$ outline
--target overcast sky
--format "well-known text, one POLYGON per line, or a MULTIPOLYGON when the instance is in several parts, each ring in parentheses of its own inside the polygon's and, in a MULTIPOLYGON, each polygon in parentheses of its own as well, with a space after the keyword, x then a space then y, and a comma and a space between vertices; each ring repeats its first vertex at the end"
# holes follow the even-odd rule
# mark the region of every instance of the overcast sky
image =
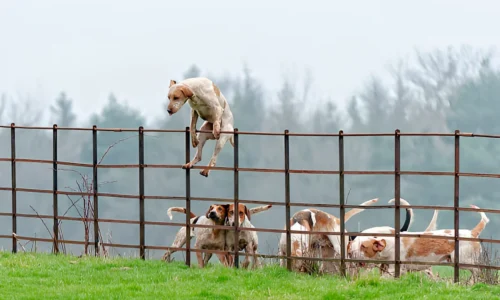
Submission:
POLYGON ((246 1, 226 0, 178 0, 133 0, 71 0, 0 0, 0 93, 29 95, 48 105, 63 90, 74 99, 78 115, 86 115, 99 109, 105 103, 110 92, 152 117, 157 115, 166 96, 169 79, 178 79, 191 64, 196 64, 204 71, 217 75, 240 72, 244 63, 248 64, 255 76, 263 81, 266 91, 275 95, 284 74, 302 73, 309 68, 314 78, 315 97, 321 98, 330 97, 341 105, 343 101, 359 89, 371 74, 382 74, 387 68, 387 64, 412 53, 415 46, 423 50, 463 44, 487 48, 499 45, 500 5, 499 1, 441 0, 404 1, 400 0, 333 1, 257 0, 246 1))

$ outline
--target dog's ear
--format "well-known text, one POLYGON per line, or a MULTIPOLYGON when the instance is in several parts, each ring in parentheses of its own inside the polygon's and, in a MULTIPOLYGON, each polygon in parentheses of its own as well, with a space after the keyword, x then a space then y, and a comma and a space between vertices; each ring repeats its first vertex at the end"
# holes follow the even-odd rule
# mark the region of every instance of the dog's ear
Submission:
POLYGON ((170 80, 170 83, 169 88, 173 85, 177 84, 176 83, 176 81, 174 80, 170 80))
POLYGON ((246 214, 249 221, 251 220, 251 212, 247 207, 246 205, 244 206, 245 210, 245 214, 246 214))
POLYGON ((224 205, 220 205, 224 208, 226 217, 228 216, 230 204, 222 204, 224 205))
POLYGON ((212 210, 214 206, 212 205, 211 204, 205 215, 207 219, 209 218, 209 214, 211 210, 212 210))
POLYGON ((179 88, 186 98, 190 98, 194 95, 193 91, 188 87, 183 85, 179 87, 179 88))
POLYGON ((374 251, 377 252, 383 251, 384 250, 386 246, 386 242, 385 239, 380 239, 382 240, 376 240, 374 241, 372 246, 374 251))

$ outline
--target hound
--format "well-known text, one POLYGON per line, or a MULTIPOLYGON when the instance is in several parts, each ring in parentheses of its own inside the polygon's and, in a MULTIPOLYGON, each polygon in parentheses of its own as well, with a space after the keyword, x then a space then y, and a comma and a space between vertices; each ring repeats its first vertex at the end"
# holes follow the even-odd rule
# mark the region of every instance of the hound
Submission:
MULTIPOLYGON (((362 233, 374 233, 395 234, 395 229, 388 226, 380 226, 378 227, 374 227, 363 230, 362 233)), ((401 226, 400 232, 407 232, 410 226, 412 225, 414 213, 412 208, 406 208, 406 219, 402 228, 401 226)), ((438 214, 438 210, 435 210, 432 218, 428 226, 424 232, 436 230, 436 225, 438 214)), ((347 249, 348 254, 353 247, 354 248, 358 247, 361 239, 355 236, 349 243, 347 249)), ((377 266, 374 264, 366 264, 362 262, 356 264, 369 270, 377 266)), ((432 266, 427 266, 427 268, 423 271, 431 277, 434 277, 432 273, 432 266)), ((381 264, 379 268, 382 275, 388 268, 388 264, 381 264)), ((411 205, 405 200, 400 197, 400 203, 404 205, 411 205)), ((396 199, 391 199, 388 203, 393 203, 396 199)))
MULTIPOLYGON (((245 259, 242 264, 242 268, 247 268, 250 263, 250 256, 253 256, 253 268, 257 267, 259 263, 256 255, 258 246, 258 237, 256 231, 243 230, 239 232, 238 237, 239 238, 238 245, 238 251, 245 250, 245 259)), ((237 217, 239 220, 238 226, 244 228, 255 228, 250 221, 251 219, 251 211, 243 204, 238 204, 238 208, 237 217)), ((235 239, 234 232, 228 231, 226 235, 226 246, 230 251, 234 251, 235 247, 235 239)), ((226 224, 234 227, 236 218, 234 203, 229 206, 227 222, 226 224)), ((228 256, 231 266, 234 259, 232 255, 228 256)))
MULTIPOLYGON (((196 240, 194 248, 199 249, 226 250, 226 230, 207 228, 195 228, 191 227, 191 231, 190 238, 196 237, 196 240)), ((223 205, 211 205, 205 216, 196 216, 194 213, 190 212, 190 224, 216 225, 224 226, 227 220, 227 215, 229 208, 229 204, 223 205)), ((186 243, 186 227, 181 227, 177 233, 171 247, 176 248, 182 248, 186 243)), ((212 253, 205 253, 204 259, 202 260, 202 253, 198 252, 196 253, 200 266, 202 267, 207 264, 212 256, 212 253)), ((172 211, 182 213, 186 213, 186 209, 181 207, 172 207, 167 210, 167 214, 171 220, 172 218, 172 211)), ((255 214, 267 210, 273 206, 271 204, 250 209, 250 212, 255 214)), ((171 261, 171 255, 178 251, 174 250, 167 250, 161 259, 167 261, 171 261)), ((226 266, 229 264, 227 255, 217 254, 217 256, 222 264, 226 266)))
MULTIPOLYGON (((438 262, 447 261, 454 262, 455 241, 451 239, 416 237, 406 237, 404 232, 400 238, 401 242, 400 250, 401 258, 406 261, 410 261, 438 262)), ((357 259, 382 260, 393 261, 395 256, 394 249, 395 241, 393 237, 359 236, 359 241, 355 246, 350 248, 350 257, 357 259)), ((477 262, 482 252, 482 248, 480 242, 476 241, 461 241, 459 244, 459 258, 461 263, 469 264, 473 264, 477 262)), ((484 229, 489 220, 484 212, 479 212, 481 219, 477 225, 472 230, 460 229, 458 236, 468 238, 477 238, 484 229)), ((444 230, 434 230, 426 232, 416 232, 410 234, 419 234, 429 236, 435 236, 454 237, 454 229, 446 229, 444 230)), ((401 266, 402 271, 417 270, 424 270, 429 267, 425 265, 405 264, 401 266)), ((471 278, 475 277, 480 270, 469 267, 464 268, 470 270, 472 274, 471 278)), ((388 268, 388 274, 393 274, 395 266, 391 264, 388 268)), ((479 209, 476 205, 471 205, 472 208, 479 209)))
MULTIPOLYGON (((290 221, 290 230, 297 231, 315 231, 336 232, 340 232, 340 219, 332 215, 317 209, 310 208, 302 210, 294 214, 290 221)), ((309 254, 311 244, 319 243, 323 236, 327 237, 333 247, 333 254, 336 255, 340 253, 340 236, 315 234, 307 234, 291 233, 291 256, 304 257, 309 254)), ((282 233, 278 248, 280 255, 286 255, 286 234, 282 233)), ((307 271, 303 260, 293 260, 293 269, 301 271, 307 271)), ((357 208, 345 213, 345 223, 353 216, 365 210, 357 208)), ((378 197, 360 204, 364 206, 370 205, 378 202, 378 197)), ((280 259, 280 265, 284 266, 286 260, 280 259)), ((345 235, 346 241, 345 246, 348 242, 348 237, 345 235)))
MULTIPOLYGON (((332 244, 324 234, 320 239, 315 240, 311 247, 313 249, 312 254, 313 257, 330 258, 336 255, 332 244)), ((328 262, 322 262, 320 269, 319 268, 320 273, 338 273, 338 263, 330 261, 328 262)), ((413 208, 406 208, 406 217, 405 221, 400 230, 400 232, 407 231, 413 221, 413 208)), ((354 263, 348 263, 348 269, 351 275, 357 275, 358 269, 354 263)), ((350 235, 348 240, 350 241, 355 240, 356 236, 350 235)), ((403 199, 401 203, 409 205, 403 199)), ((369 266, 371 268, 375 267, 375 264, 369 266)), ((389 203, 390 203, 395 200, 390 200, 389 203)), ((351 242, 349 242, 348 247, 349 246, 351 242)))
POLYGON ((209 163, 199 174, 208 177, 210 169, 216 165, 218 155, 228 140, 234 148, 234 138, 233 134, 227 133, 221 133, 221 131, 227 132, 234 131, 233 124, 233 115, 227 102, 225 97, 216 85, 210 79, 202 77, 184 79, 178 83, 174 80, 170 80, 168 96, 169 102, 167 110, 170 116, 176 113, 187 101, 191 107, 191 119, 190 130, 192 146, 197 149, 195 156, 190 162, 183 165, 182 169, 190 169, 202 159, 202 150, 207 140, 217 140, 214 152, 209 163), (196 134, 196 124, 199 117, 205 121, 199 130, 203 131, 210 131, 196 134))

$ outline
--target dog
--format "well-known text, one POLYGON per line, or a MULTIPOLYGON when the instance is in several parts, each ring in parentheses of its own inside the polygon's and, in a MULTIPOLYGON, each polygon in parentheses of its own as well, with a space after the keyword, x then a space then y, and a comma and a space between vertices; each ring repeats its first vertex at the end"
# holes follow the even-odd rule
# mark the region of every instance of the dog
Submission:
POLYGON ((199 173, 207 178, 211 168, 215 166, 218 155, 228 140, 234 148, 234 135, 227 133, 221 133, 221 130, 227 132, 234 131, 234 127, 233 115, 226 99, 220 90, 210 79, 202 77, 184 79, 178 83, 174 80, 170 80, 168 96, 169 102, 167 107, 167 111, 170 116, 178 112, 187 101, 191 107, 191 119, 190 128, 191 140, 193 148, 197 148, 194 158, 188 163, 182 166, 183 169, 190 169, 202 159, 202 152, 204 145, 207 140, 217 140, 214 152, 209 164, 199 173), (200 132, 196 135, 196 127, 198 116, 205 121, 199 130, 204 131, 212 131, 210 132, 200 132))
MULTIPOLYGON (((196 238, 194 249, 224 250, 225 246, 225 231, 217 228, 191 228, 191 237, 195 236, 196 238)), ((190 215, 190 224, 211 225, 216 225, 223 226, 226 220, 229 204, 219 205, 221 204, 214 204, 210 206, 205 215, 199 216, 195 216, 192 212, 190 215)), ((186 227, 181 227, 178 232, 172 245, 172 247, 177 248, 183 247, 186 242, 186 227)), ((197 260, 200 267, 203 268, 212 256, 212 253, 205 253, 204 259, 201 252, 196 252, 197 260)), ((168 209, 167 213, 172 220, 171 211, 183 212, 186 213, 185 208, 180 208, 177 207, 168 209)), ((163 260, 170 261, 170 255, 177 251, 173 250, 167 250, 163 257, 163 260)), ((222 254, 216 254, 223 265, 227 265, 226 255, 222 254)))
MULTIPOLYGON (((318 239, 311 245, 313 257, 319 257, 326 258, 335 256, 335 252, 332 244, 325 235, 323 235, 318 239)), ((339 272, 338 263, 333 262, 329 261, 330 262, 322 262, 321 266, 319 270, 322 273, 327 273, 334 274, 339 272)), ((413 219, 413 209, 409 208, 406 208, 406 217, 405 221, 400 230, 402 232, 407 230, 411 224, 413 219)), ((349 263, 347 264, 350 275, 353 276, 358 274, 358 269, 354 263, 349 263)), ((349 241, 354 240, 357 236, 349 235, 349 241)), ((394 200, 390 200, 389 203, 390 203, 394 200)), ((371 266, 375 268, 375 265, 371 266)))
MULTIPOLYGON (((408 261, 443 262, 443 261, 454 262, 455 241, 451 240, 435 238, 411 237, 404 237, 408 233, 403 233, 400 239, 401 243, 400 251, 402 260, 408 261)), ((394 260, 394 246, 395 242, 394 237, 360 236, 359 241, 355 247, 351 247, 349 255, 353 258, 358 259, 383 260, 394 260)), ((461 263, 469 264, 473 264, 477 262, 482 252, 482 248, 480 242, 476 241, 461 241, 459 244, 459 258, 461 263)), ((484 229, 489 221, 485 213, 479 212, 481 219, 477 225, 472 230, 460 229, 458 236, 468 238, 477 238, 484 229)), ((411 234, 418 234, 430 236, 439 236, 454 237, 454 229, 442 229, 425 232, 416 232, 411 234)), ((416 270, 419 271, 427 269, 428 265, 405 264, 400 267, 403 272, 416 270)), ((471 278, 476 277, 479 270, 472 268, 464 268, 470 270, 472 274, 471 278)), ((394 266, 392 263, 388 268, 387 273, 390 275, 394 274, 394 266)), ((480 208, 474 205, 469 205, 476 210, 480 208)))
MULTIPOLYGON (((376 233, 393 234, 395 233, 395 229, 391 227, 387 226, 381 226, 377 227, 374 227, 363 230, 362 233, 376 233)), ((401 227, 400 232, 407 232, 412 224, 413 220, 414 213, 412 208, 406 208, 406 219, 404 225, 401 227)), ((388 264, 383 264, 379 265, 373 264, 368 264, 361 262, 354 265, 370 270, 376 267, 378 267, 382 276, 388 268, 388 264)), ((428 226, 424 232, 428 232, 436 229, 436 225, 438 214, 438 210, 435 210, 432 218, 428 226)), ((359 247, 360 239, 355 236, 348 244, 347 249, 348 254, 354 246, 354 248, 359 247)), ((432 267, 428 265, 428 268, 424 271, 432 277, 432 267)), ((400 203, 404 205, 411 205, 404 199, 400 198, 400 203)), ((392 204, 396 199, 392 199, 387 202, 392 204)), ((356 270, 356 272, 360 270, 356 270)))
MULTIPOLYGON (((196 237, 194 248, 197 249, 226 250, 226 230, 207 228, 198 228, 190 227, 190 238, 196 237)), ((227 221, 227 214, 229 210, 229 204, 221 205, 215 204, 210 206, 208 210, 204 216, 197 216, 191 212, 190 215, 190 224, 215 225, 225 225, 227 221)), ((176 248, 182 248, 186 243, 186 227, 181 227, 176 234, 174 241, 171 247, 176 248)), ((212 253, 205 253, 203 260, 201 251, 196 253, 199 265, 202 267, 207 264, 212 256, 212 253)), ((182 207, 172 207, 167 210, 167 214, 171 220, 172 218, 172 211, 186 214, 186 209, 182 207)), ((250 209, 250 213, 255 214, 267 210, 273 206, 271 204, 250 209)), ((217 254, 218 259, 223 265, 228 266, 229 264, 227 255, 221 254, 217 254)), ((171 255, 178 251, 174 250, 167 250, 161 259, 167 261, 171 261, 171 255)))
MULTIPOLYGON (((253 256, 253 268, 257 268, 259 264, 257 256, 258 240, 257 232, 244 230, 239 232, 238 251, 245 250, 245 259, 242 264, 242 268, 247 268, 250 263, 250 256, 253 256)), ((236 215, 235 212, 235 207, 233 203, 229 207, 227 222, 227 226, 234 226, 237 218, 239 219, 238 227, 247 228, 255 228, 250 221, 252 212, 243 204, 238 204, 238 210, 236 215)), ((230 251, 234 251, 235 247, 235 239, 234 232, 229 231, 226 235, 226 246, 230 251)), ((229 255, 230 265, 232 265, 234 261, 233 255, 229 255)))
MULTIPOLYGON (((340 220, 332 215, 317 209, 311 208, 296 212, 290 220, 290 230, 297 231, 315 231, 336 232, 340 232, 340 220)), ((333 251, 327 254, 331 257, 340 254, 340 236, 315 234, 309 234, 291 233, 291 255, 298 257, 305 257, 312 254, 310 250, 311 245, 317 244, 324 245, 326 241, 325 236, 332 245, 333 251)), ((307 263, 303 260, 292 260, 292 269, 301 272, 308 272, 307 263)), ((278 247, 279 255, 286 255, 286 233, 282 233, 278 247)), ((353 216, 365 210, 364 209, 356 208, 345 213, 345 223, 353 216)), ((371 205, 377 202, 378 197, 360 204, 363 206, 371 205)), ((285 259, 280 259, 280 266, 285 266, 285 259)), ((345 246, 348 242, 348 237, 345 235, 346 241, 345 246)))

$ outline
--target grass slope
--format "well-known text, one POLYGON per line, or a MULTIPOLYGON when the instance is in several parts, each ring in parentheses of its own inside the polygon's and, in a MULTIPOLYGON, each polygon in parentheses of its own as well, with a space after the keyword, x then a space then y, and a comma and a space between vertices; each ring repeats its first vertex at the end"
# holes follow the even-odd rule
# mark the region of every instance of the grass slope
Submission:
POLYGON ((478 284, 471 287, 459 286, 443 282, 434 282, 415 274, 408 275, 399 280, 381 279, 373 275, 354 281, 328 276, 319 277, 292 273, 280 268, 271 266, 258 270, 252 271, 229 269, 214 264, 202 270, 195 267, 190 269, 181 263, 166 264, 160 261, 143 261, 136 259, 120 259, 78 258, 70 256, 24 253, 13 255, 9 253, 0 253, 0 299, 7 299, 236 299, 500 299, 500 287, 478 284))

